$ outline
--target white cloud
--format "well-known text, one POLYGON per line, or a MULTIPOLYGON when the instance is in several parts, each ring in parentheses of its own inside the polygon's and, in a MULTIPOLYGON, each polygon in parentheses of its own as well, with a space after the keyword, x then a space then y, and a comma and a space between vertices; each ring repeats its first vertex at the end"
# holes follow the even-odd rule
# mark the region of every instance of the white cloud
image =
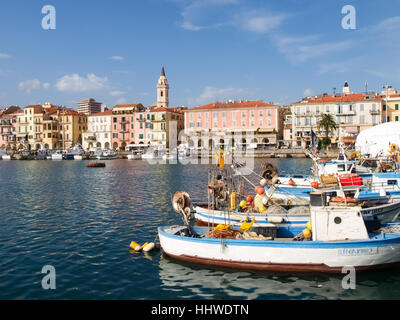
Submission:
POLYGON ((271 14, 264 11, 255 10, 253 11, 248 11, 243 14, 237 15, 235 19, 236 21, 236 25, 248 31, 258 33, 267 33, 271 31, 277 27, 280 26, 283 20, 287 18, 287 14, 271 14))
POLYGON ((250 99, 255 96, 257 89, 243 88, 234 88, 230 87, 226 88, 218 88, 210 86, 206 86, 200 96, 196 98, 188 98, 188 105, 200 105, 214 102, 219 101, 235 100, 246 99, 250 99))
POLYGON ((44 83, 43 84, 43 88, 47 89, 50 88, 50 83, 46 83, 48 82, 44 83))
POLYGON ((108 84, 108 77, 99 77, 94 74, 87 74, 86 78, 82 77, 78 74, 72 74, 70 75, 66 75, 59 79, 55 85, 56 88, 60 91, 79 92, 94 91, 103 89, 107 88, 108 84))
POLYGON ((312 89, 308 88, 303 92, 305 93, 303 93, 305 97, 310 97, 310 96, 314 95, 314 91, 312 89))
POLYGON ((191 31, 198 31, 203 29, 214 28, 231 23, 229 15, 226 10, 231 6, 237 4, 239 0, 196 0, 192 1, 182 10, 181 15, 183 17, 183 21, 180 25, 183 29, 191 31))
POLYGON ((125 92, 116 90, 115 91, 111 91, 110 94, 110 95, 115 97, 116 96, 120 96, 125 94, 125 92))
POLYGON ((123 97, 119 99, 116 101, 116 104, 126 104, 127 102, 126 98, 123 97))
POLYGON ((7 54, 3 53, 0 53, 0 59, 6 59, 11 58, 11 56, 7 54))
POLYGON ((40 89, 45 86, 43 85, 42 85, 41 81, 37 79, 32 79, 34 80, 29 80, 23 81, 18 84, 18 89, 24 92, 29 94, 30 93, 34 90, 40 89))
POLYGON ((293 64, 297 65, 322 56, 336 52, 342 51, 352 46, 352 41, 347 40, 343 41, 321 43, 321 42, 314 43, 315 40, 318 40, 319 36, 315 35, 310 36, 294 38, 296 37, 275 37, 273 38, 280 52, 293 64))
POLYGON ((112 60, 120 61, 124 60, 124 57, 120 56, 112 56, 108 58, 112 60))

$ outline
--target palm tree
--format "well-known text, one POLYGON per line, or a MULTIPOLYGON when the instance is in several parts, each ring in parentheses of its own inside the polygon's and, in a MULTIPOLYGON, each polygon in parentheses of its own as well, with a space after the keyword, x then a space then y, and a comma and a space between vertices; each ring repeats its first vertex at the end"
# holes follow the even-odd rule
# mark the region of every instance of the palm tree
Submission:
POLYGON ((324 129, 325 131, 325 136, 328 137, 331 132, 337 129, 337 125, 336 122, 331 114, 323 114, 321 115, 321 119, 318 123, 319 127, 324 129))
POLYGON ((318 128, 323 128, 325 131, 325 137, 322 141, 322 147, 325 148, 331 144, 331 139, 329 138, 329 134, 333 132, 332 131, 336 130, 338 126, 337 126, 336 122, 331 114, 323 114, 321 115, 321 119, 318 123, 318 128))

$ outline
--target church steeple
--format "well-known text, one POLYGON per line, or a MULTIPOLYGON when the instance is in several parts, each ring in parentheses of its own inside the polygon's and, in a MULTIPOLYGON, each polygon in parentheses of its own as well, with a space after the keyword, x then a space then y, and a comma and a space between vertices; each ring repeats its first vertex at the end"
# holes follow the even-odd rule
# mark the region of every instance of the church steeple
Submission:
POLYGON ((169 87, 165 72, 164 66, 162 66, 161 74, 157 85, 157 107, 168 107, 169 105, 169 87))

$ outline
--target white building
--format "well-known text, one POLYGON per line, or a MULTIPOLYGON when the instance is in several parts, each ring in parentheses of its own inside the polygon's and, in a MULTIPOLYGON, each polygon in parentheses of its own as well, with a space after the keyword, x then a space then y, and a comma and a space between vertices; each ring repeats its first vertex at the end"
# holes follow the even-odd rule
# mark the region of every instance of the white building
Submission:
POLYGON ((355 143, 357 135, 364 130, 381 123, 382 103, 381 98, 375 94, 368 94, 360 93, 358 94, 350 93, 348 84, 346 83, 342 94, 337 94, 333 95, 325 94, 319 96, 304 98, 302 101, 291 104, 293 137, 292 146, 297 146, 305 148, 309 146, 311 142, 311 134, 312 130, 322 138, 324 134, 322 127, 318 133, 318 122, 321 120, 322 114, 331 114, 336 122, 338 129, 330 136, 332 144, 336 144, 340 141, 346 144, 350 144, 355 143))
POLYGON ((111 133, 112 110, 108 110, 106 111, 88 116, 88 131, 83 134, 82 145, 85 150, 95 147, 98 147, 104 149, 111 149, 112 131, 111 133))

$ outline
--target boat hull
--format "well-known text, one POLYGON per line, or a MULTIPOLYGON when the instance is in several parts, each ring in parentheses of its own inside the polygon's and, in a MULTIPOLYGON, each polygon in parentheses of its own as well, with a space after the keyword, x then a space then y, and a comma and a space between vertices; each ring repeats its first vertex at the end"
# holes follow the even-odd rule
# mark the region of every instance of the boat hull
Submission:
POLYGON ((365 270, 400 266, 400 235, 387 234, 382 239, 359 241, 327 242, 317 241, 244 240, 230 239, 195 238, 175 234, 167 227, 159 227, 158 232, 161 246, 164 254, 178 260, 194 263, 239 269, 269 271, 298 272, 324 272, 341 273, 344 267, 353 267, 357 270, 365 270))

